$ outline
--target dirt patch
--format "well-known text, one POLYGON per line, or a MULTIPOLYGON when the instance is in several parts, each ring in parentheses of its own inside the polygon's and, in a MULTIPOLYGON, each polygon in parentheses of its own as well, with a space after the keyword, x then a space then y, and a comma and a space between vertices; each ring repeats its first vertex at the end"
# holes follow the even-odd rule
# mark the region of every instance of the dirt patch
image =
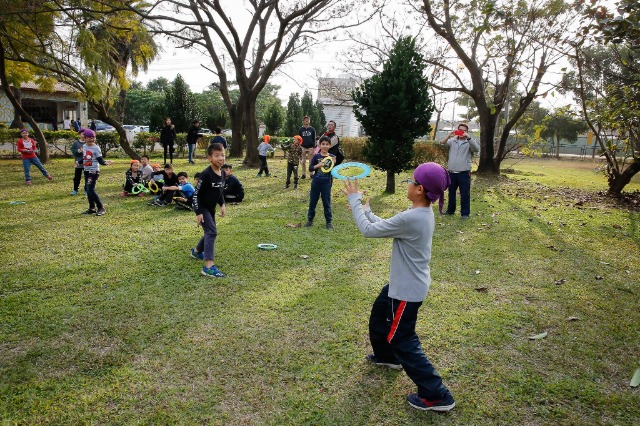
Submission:
POLYGON ((606 206, 640 212, 640 191, 636 191, 631 193, 624 193, 618 196, 612 195, 602 191, 590 191, 565 188, 550 190, 560 197, 573 201, 577 205, 597 203, 606 206))

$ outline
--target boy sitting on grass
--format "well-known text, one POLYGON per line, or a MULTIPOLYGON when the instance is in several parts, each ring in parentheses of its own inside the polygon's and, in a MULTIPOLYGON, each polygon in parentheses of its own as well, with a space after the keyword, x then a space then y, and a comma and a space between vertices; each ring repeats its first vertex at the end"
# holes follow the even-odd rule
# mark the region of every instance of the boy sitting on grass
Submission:
POLYGON ((155 200, 147 204, 158 206, 166 206, 170 204, 174 195, 176 191, 168 188, 175 188, 178 184, 178 176, 174 173, 172 163, 167 163, 164 167, 164 171, 162 176, 163 184, 161 191, 161 195, 155 200))
POLYGON ((450 182, 448 172, 437 163, 424 163, 416 168, 411 179, 407 180, 407 197, 412 203, 412 207, 388 219, 381 219, 372 213, 368 199, 362 204, 362 192, 358 192, 358 181, 347 180, 343 191, 346 195, 357 227, 366 238, 393 238, 389 283, 383 287, 372 308, 369 323, 369 331, 373 354, 366 357, 371 363, 393 369, 404 369, 408 376, 417 386, 417 393, 410 393, 406 398, 410 406, 420 410, 449 411, 455 407, 454 399, 431 363, 426 356, 415 330, 418 312, 428 292, 431 280, 429 267, 435 221, 431 203, 440 200, 438 209, 442 212, 444 194, 450 182))
POLYGON ((164 187, 168 190, 172 190, 175 191, 175 196, 174 194, 173 200, 177 205, 176 210, 192 210, 193 195, 195 190, 191 183, 188 182, 188 176, 186 172, 180 172, 177 174, 178 180, 178 185, 173 187, 164 187))
POLYGON ((225 202, 234 203, 239 203, 243 201, 244 195, 244 190, 243 186, 237 177, 233 175, 233 166, 230 164, 224 164, 222 167, 225 173, 225 181, 224 194, 225 202))

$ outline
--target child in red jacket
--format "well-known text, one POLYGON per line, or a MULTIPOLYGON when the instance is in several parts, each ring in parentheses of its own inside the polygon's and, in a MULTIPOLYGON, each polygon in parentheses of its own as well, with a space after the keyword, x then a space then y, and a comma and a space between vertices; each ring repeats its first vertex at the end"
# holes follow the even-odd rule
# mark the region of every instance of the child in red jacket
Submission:
POLYGON ((21 131, 21 137, 17 142, 17 150, 21 153, 26 183, 27 185, 31 185, 32 181, 31 180, 30 169, 32 164, 35 165, 48 180, 52 180, 53 178, 46 170, 39 159, 36 155, 37 149, 36 141, 29 137, 29 131, 24 127, 21 131))

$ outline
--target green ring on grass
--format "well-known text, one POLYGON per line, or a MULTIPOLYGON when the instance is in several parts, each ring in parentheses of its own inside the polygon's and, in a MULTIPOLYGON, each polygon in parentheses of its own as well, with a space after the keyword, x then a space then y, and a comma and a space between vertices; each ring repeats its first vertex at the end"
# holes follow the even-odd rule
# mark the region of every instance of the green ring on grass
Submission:
POLYGON ((134 194, 139 194, 139 193, 144 191, 148 192, 148 188, 147 190, 144 185, 140 183, 138 183, 132 187, 132 191, 130 191, 134 194))
POLYGON ((258 248, 262 250, 273 250, 277 248, 278 247, 276 244, 266 243, 260 243, 262 244, 258 244, 258 248))
POLYGON ((157 193, 159 190, 159 188, 156 182, 154 181, 150 181, 148 185, 149 190, 154 193, 157 193), (151 186, 153 185, 155 188, 155 189, 151 186))

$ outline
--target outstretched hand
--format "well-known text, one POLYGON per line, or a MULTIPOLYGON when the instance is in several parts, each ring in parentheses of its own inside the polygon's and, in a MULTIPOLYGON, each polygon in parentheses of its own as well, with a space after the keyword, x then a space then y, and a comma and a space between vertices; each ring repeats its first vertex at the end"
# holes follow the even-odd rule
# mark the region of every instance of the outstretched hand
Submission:
MULTIPOLYGON (((340 189, 347 197, 351 194, 361 194, 364 196, 366 193, 366 191, 359 191, 357 178, 351 179, 347 178, 344 183, 344 188, 340 189)), ((370 209, 369 201, 371 200, 367 197, 363 206, 365 209, 370 209)))
POLYGON ((358 191, 358 182, 357 178, 351 179, 347 178, 344 182, 344 186, 345 187, 340 190, 347 196, 348 196, 352 194, 362 193, 358 191))

